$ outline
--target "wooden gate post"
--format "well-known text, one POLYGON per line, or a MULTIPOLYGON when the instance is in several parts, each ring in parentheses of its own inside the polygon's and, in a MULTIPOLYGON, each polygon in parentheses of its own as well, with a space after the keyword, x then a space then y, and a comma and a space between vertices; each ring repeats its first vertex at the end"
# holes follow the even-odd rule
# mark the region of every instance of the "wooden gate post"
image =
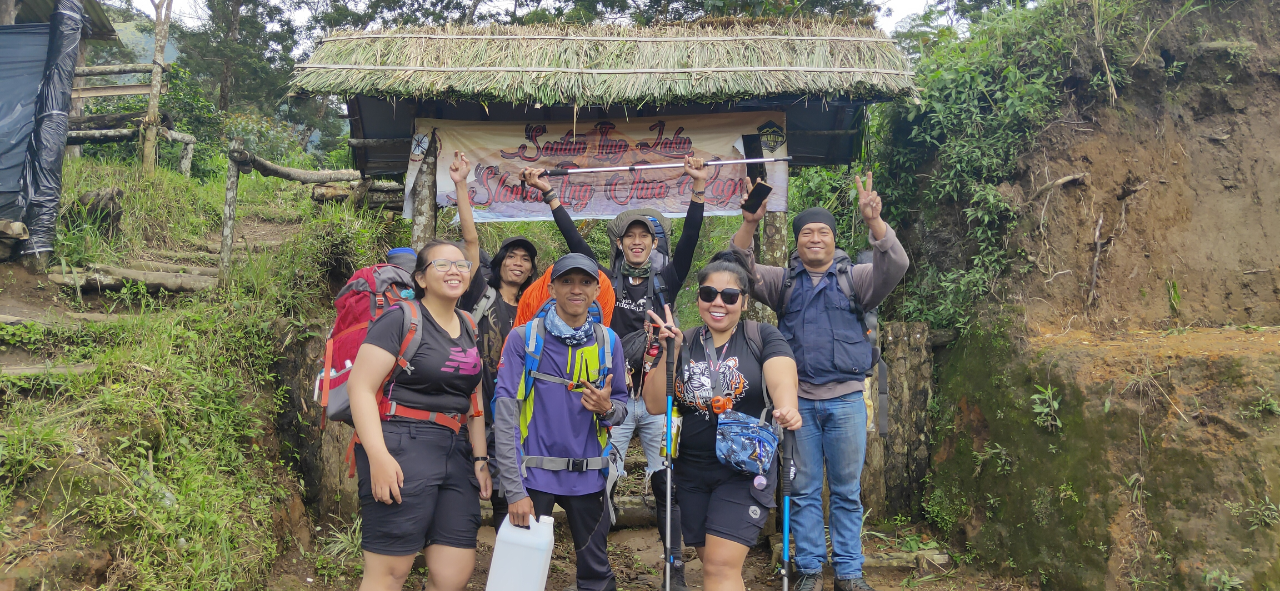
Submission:
MULTIPOLYGON (((222 240, 220 250, 219 275, 219 286, 225 288, 230 286, 230 268, 232 249, 234 242, 234 230, 235 214, 240 166, 238 162, 228 156, 229 163, 226 184, 226 193, 224 205, 224 218, 222 228, 222 240)), ((234 138, 229 144, 229 151, 243 149, 243 143, 241 138, 234 138)))
POLYGON ((884 348, 882 354, 888 365, 888 408, 889 430, 884 446, 884 476, 888 516, 901 514, 913 519, 922 518, 922 484, 929 466, 927 411, 932 392, 932 351, 929 341, 929 329, 925 323, 887 323, 882 326, 884 348))
POLYGON ((885 439, 880 436, 877 418, 879 410, 879 379, 880 368, 875 368, 865 379, 864 399, 866 403, 867 419, 866 455, 860 481, 861 491, 861 501, 864 508, 864 518, 882 520, 889 517, 887 509, 884 471, 885 465, 885 439))
POLYGON ((416 252, 435 238, 436 231, 437 197, 436 175, 437 159, 440 149, 438 137, 433 128, 428 145, 413 186, 414 205, 411 246, 416 252))

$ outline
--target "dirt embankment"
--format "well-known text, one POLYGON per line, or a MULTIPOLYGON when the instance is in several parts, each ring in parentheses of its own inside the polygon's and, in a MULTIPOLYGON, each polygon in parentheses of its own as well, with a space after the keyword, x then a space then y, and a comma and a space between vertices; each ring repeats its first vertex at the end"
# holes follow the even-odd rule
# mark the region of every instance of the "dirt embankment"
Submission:
POLYGON ((1025 322, 1032 334, 1054 334, 1082 326, 1104 331, 1194 325, 1280 325, 1280 152, 1275 149, 1280 132, 1280 56, 1270 45, 1264 24, 1275 21, 1271 7, 1257 2, 1210 8, 1180 21, 1153 42, 1150 50, 1130 71, 1133 79, 1113 109, 1087 104, 1065 110, 1020 162, 1021 180, 1003 189, 1019 206, 1023 217, 1011 241, 1027 270, 1010 297, 1025 309, 1025 322), (1049 183, 1079 173, 1087 177, 1041 192, 1049 183))

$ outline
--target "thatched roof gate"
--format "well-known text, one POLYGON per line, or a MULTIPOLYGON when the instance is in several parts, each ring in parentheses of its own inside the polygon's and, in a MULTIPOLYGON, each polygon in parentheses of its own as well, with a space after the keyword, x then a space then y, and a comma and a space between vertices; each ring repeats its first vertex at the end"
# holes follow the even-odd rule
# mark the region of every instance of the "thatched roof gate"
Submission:
POLYGON ((468 120, 569 120, 767 110, 785 111, 792 165, 843 164, 855 159, 860 143, 864 105, 912 94, 910 64, 883 32, 858 26, 848 21, 723 21, 642 28, 609 25, 589 26, 558 25, 427 28, 332 32, 310 59, 296 67, 293 84, 303 92, 348 96, 357 167, 367 174, 393 174, 406 170, 407 146, 387 146, 368 141, 410 137, 414 117, 468 120))

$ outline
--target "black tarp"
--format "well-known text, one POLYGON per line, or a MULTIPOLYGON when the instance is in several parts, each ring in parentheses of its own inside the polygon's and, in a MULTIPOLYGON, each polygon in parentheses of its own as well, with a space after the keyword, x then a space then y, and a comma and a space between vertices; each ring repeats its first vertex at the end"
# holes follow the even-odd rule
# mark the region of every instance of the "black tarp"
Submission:
POLYGON ((0 87, 0 220, 23 221, 26 205, 22 190, 22 178, 28 145, 35 124, 36 98, 44 74, 49 38, 50 25, 46 23, 0 26, 0 77, 4 82, 0 87))
POLYGON ((36 123, 28 149, 24 189, 28 197, 25 221, 30 237, 23 244, 21 254, 26 255, 52 251, 56 232, 56 223, 61 187, 62 166, 68 128, 68 114, 71 104, 71 91, 82 25, 83 6, 79 0, 58 0, 57 9, 50 17, 51 31, 46 60, 45 74, 36 101, 36 123))

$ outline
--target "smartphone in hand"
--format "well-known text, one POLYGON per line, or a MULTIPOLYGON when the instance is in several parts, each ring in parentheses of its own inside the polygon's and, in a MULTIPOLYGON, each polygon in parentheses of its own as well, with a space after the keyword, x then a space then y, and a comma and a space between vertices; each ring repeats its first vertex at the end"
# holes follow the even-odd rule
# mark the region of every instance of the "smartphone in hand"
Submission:
POLYGON ((772 191, 772 187, 766 183, 762 182, 757 182, 747 197, 742 203, 742 209, 752 214, 756 213, 772 191))

